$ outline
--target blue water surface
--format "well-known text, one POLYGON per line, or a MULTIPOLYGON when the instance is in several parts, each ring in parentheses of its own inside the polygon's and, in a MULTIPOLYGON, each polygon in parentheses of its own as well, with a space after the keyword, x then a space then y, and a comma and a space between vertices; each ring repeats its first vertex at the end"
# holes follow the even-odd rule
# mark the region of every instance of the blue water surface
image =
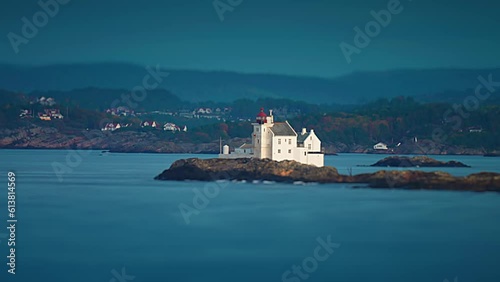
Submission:
MULTIPOLYGON (((0 237, 2 263, 0 269, 1 281, 100 281, 104 282, 141 281, 282 281, 283 273, 313 256, 320 237, 340 245, 326 260, 318 262, 306 279, 292 273, 284 281, 374 281, 439 282, 446 281, 500 281, 500 194, 492 193, 355 189, 348 185, 298 185, 267 183, 239 183, 161 182, 152 179, 177 159, 189 157, 215 157, 210 155, 104 154, 97 150, 78 159, 69 151, 33 150, 0 150, 0 172, 5 184, 0 201, 2 224, 7 225, 7 171, 13 171, 17 174, 16 276, 8 275, 6 237, 0 237), (219 187, 219 193, 196 209, 201 194, 214 192, 219 187), (197 212, 185 217, 180 211, 180 206, 193 208, 197 212), (58 171, 63 167, 67 169, 64 174, 54 172, 54 165, 58 171), (120 276, 123 270, 127 279, 120 276)), ((336 166, 342 174, 352 167, 354 173, 372 172, 378 169, 359 165, 368 165, 384 157, 380 155, 343 154, 326 157, 325 164, 336 166)), ((453 168, 439 169, 457 175, 465 175, 481 171, 499 171, 499 159, 473 156, 436 156, 442 160, 457 160, 469 164, 472 168, 453 168)), ((3 227, 0 236, 8 233, 3 227)))

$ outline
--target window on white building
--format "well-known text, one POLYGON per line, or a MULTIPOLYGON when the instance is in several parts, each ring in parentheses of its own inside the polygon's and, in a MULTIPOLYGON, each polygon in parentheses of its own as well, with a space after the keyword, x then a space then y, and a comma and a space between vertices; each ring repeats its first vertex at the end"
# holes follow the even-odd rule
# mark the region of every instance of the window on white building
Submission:
POLYGON ((291 153, 291 149, 289 149, 288 151, 289 155, 291 153))
POLYGON ((311 150, 311 144, 308 144, 308 150, 311 150))
POLYGON ((289 139, 289 145, 293 144, 292 143, 292 139, 289 139))
POLYGON ((308 153, 304 152, 304 156, 306 156, 306 154, 308 153))
POLYGON ((281 139, 278 139, 278 144, 281 144, 281 139))
POLYGON ((259 132, 259 128, 256 128, 256 132, 259 132))
POLYGON ((278 153, 280 154, 281 153, 281 149, 278 149, 278 153))

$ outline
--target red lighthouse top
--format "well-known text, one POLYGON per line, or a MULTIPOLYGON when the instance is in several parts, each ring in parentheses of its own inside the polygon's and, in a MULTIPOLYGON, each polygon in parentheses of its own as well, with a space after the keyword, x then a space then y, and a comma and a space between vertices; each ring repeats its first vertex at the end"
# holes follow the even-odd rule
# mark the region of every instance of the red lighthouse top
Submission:
POLYGON ((256 118, 256 122, 260 124, 267 123, 267 116, 264 112, 264 108, 261 108, 259 113, 258 114, 256 118))

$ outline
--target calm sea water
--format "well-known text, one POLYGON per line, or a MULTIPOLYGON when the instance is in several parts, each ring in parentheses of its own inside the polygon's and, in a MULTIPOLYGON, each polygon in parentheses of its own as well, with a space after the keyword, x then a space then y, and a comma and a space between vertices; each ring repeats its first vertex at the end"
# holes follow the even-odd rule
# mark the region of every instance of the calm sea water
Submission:
MULTIPOLYGON (((318 237, 340 244, 327 259, 310 266, 307 280, 293 274, 286 277, 293 281, 417 281, 440 282, 458 277, 458 281, 500 281, 500 195, 493 193, 450 192, 353 189, 345 185, 293 185, 266 183, 219 183, 225 188, 186 223, 178 207, 182 203, 193 207, 194 190, 201 191, 209 184, 197 182, 157 182, 152 178, 177 159, 194 156, 147 154, 109 154, 103 157, 96 151, 82 158, 81 163, 59 181, 51 166, 53 162, 66 163, 67 151, 24 150, 0 150, 0 170, 5 186, 2 193, 0 215, 2 225, 6 225, 7 170, 17 173, 17 274, 7 281, 115 281, 282 281, 282 275, 294 265, 302 266, 304 260, 314 255, 318 237), (123 269, 128 277, 120 277, 123 269)), ((342 174, 352 167, 355 174, 377 169, 357 166, 371 164, 384 156, 345 154, 326 157, 326 163, 337 167, 342 174)), ((480 171, 499 171, 499 158, 456 156, 441 156, 437 159, 462 161, 474 167, 443 169, 457 176, 480 171)), ((2 262, 0 277, 7 277, 7 250, 5 237, 0 237, 2 262)))

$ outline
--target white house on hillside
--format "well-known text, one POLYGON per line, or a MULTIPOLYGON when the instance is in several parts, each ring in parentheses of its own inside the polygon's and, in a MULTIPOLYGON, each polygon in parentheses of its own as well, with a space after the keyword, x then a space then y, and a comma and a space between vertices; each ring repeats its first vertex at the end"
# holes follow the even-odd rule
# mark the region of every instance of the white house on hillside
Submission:
POLYGON ((110 122, 112 123, 107 123, 102 129, 101 127, 101 131, 114 131, 120 129, 122 127, 120 123, 116 123, 110 122))
POLYGON ((324 166, 324 155, 321 151, 321 142, 312 129, 308 133, 305 128, 298 134, 287 121, 283 122, 274 122, 274 118, 271 110, 269 117, 265 114, 262 108, 256 119, 253 124, 252 145, 243 144, 240 148, 235 149, 234 153, 223 152, 218 156, 221 158, 258 158, 262 159, 267 158, 278 161, 291 160, 306 164, 313 165, 320 167, 324 166))
POLYGON ((144 121, 141 123, 141 127, 148 127, 157 128, 161 126, 155 121, 144 121))
POLYGON ((375 144, 373 147, 373 149, 378 150, 388 150, 388 148, 386 144, 380 142, 380 143, 375 144))
POLYGON ((174 132, 176 131, 180 131, 180 129, 176 124, 172 123, 165 123, 163 127, 163 130, 166 131, 170 131, 174 132))

